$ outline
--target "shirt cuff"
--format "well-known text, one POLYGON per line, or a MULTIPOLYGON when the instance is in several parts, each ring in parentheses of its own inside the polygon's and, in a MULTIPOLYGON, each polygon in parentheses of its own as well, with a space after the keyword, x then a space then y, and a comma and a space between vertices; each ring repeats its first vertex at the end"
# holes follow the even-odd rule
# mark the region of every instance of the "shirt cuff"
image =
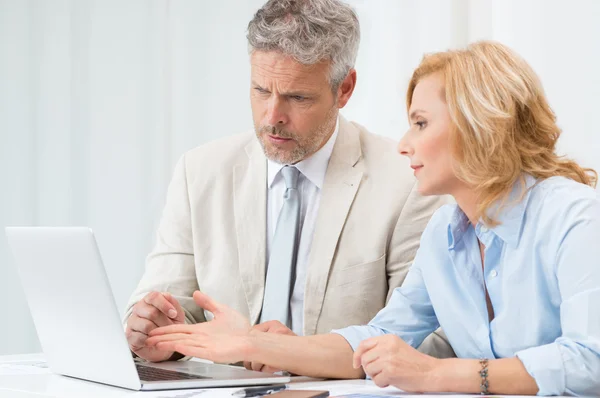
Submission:
POLYGON ((541 396, 552 395, 562 395, 566 388, 565 371, 561 353, 557 343, 550 344, 534 347, 517 352, 516 355, 521 361, 530 375, 535 379, 539 390, 537 394, 541 396))
POLYGON ((386 334, 383 330, 369 325, 362 326, 352 326, 341 329, 332 330, 331 333, 338 334, 345 338, 355 352, 358 347, 360 342, 368 338, 384 335, 386 334))

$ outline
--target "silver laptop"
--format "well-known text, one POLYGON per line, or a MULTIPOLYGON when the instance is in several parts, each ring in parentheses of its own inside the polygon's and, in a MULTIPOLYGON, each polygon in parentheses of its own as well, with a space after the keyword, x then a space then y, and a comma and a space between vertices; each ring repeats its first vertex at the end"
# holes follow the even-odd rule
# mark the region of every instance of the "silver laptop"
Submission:
POLYGON ((190 388, 241 386, 290 382, 289 377, 251 371, 240 367, 191 361, 152 363, 138 363, 133 360, 94 236, 90 229, 77 227, 7 227, 6 233, 18 267, 21 279, 42 348, 50 369, 55 373, 72 377, 135 390, 156 390, 190 388))

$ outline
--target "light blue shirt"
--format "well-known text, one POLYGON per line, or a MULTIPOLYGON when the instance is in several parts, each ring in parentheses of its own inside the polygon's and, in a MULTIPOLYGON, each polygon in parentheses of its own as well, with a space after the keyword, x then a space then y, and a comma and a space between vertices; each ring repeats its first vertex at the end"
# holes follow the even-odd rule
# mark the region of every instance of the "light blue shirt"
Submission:
POLYGON ((475 229, 457 205, 446 205, 436 212, 422 235, 420 248, 402 287, 396 288, 387 306, 366 326, 355 326, 333 331, 343 336, 355 350, 363 339, 390 333, 398 336, 413 347, 418 347, 427 336, 441 325, 458 358, 495 358, 518 357, 539 387, 538 395, 560 395, 566 393, 580 395, 600 395, 600 197, 594 189, 562 177, 554 177, 537 182, 532 176, 525 176, 525 184, 530 188, 525 194, 522 183, 515 184, 506 207, 497 217, 501 224, 489 230, 479 222, 475 229), (484 277, 495 316, 489 323, 484 287, 484 277), (477 238, 485 245, 485 262, 483 270, 477 238))

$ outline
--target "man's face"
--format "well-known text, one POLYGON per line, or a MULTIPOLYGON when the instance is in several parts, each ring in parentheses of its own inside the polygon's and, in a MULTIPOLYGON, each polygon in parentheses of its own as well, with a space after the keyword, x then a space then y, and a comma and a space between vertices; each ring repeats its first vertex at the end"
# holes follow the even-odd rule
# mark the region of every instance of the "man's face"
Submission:
POLYGON ((333 133, 338 113, 338 98, 333 94, 328 79, 329 61, 310 66, 302 65, 289 57, 277 52, 255 51, 251 56, 251 104, 255 131, 267 158, 281 164, 294 164, 314 154, 326 143, 333 133))

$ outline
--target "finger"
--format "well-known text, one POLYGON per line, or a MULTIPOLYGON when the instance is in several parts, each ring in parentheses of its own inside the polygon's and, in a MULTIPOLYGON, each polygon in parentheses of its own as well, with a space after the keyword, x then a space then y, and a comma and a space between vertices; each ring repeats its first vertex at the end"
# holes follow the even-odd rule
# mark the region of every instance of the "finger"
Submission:
POLYGON ((254 326, 254 329, 258 331, 265 332, 271 332, 274 330, 283 328, 286 329, 288 328, 280 322, 276 320, 270 320, 272 321, 267 321, 254 326))
POLYGON ((199 340, 198 338, 193 336, 189 334, 179 333, 172 333, 170 334, 161 335, 157 336, 149 337, 147 341, 146 340, 146 345, 153 346, 161 342, 173 341, 186 339, 187 340, 199 340))
POLYGON ((267 366, 265 365, 261 370, 261 372, 268 373, 272 373, 281 372, 281 369, 278 369, 273 367, 267 366))
POLYGON ((373 377, 372 375, 372 378, 373 382, 379 387, 384 388, 389 386, 390 384, 388 377, 383 373, 385 372, 379 372, 378 374, 373 377))
POLYGON ((144 302, 157 308, 160 312, 164 314, 169 318, 173 319, 177 317, 178 313, 176 308, 169 302, 162 293, 158 292, 151 292, 144 297, 144 302))
POLYGON ((253 362, 251 368, 251 370, 255 371, 259 371, 260 372, 264 368, 264 364, 259 363, 257 362, 253 362))
POLYGON ((181 343, 185 340, 176 340, 178 341, 173 341, 161 342, 155 346, 156 349, 160 351, 164 351, 168 352, 175 351, 179 352, 182 354, 187 355, 180 351, 175 350, 175 346, 179 345, 180 346, 184 346, 188 349, 194 347, 190 344, 183 344, 181 343))
POLYGON ((252 370, 252 363, 247 361, 244 361, 243 363, 244 367, 248 370, 252 370))
POLYGON ((149 335, 153 336, 176 333, 200 334, 202 331, 199 325, 177 324, 174 324, 166 326, 160 327, 151 331, 149 335))
POLYGON ((158 328, 157 324, 150 320, 136 316, 131 316, 127 326, 133 331, 141 333, 147 335, 154 329, 158 328))
POLYGON ((290 329, 279 321, 275 320, 271 320, 254 326, 253 329, 254 330, 267 333, 273 333, 280 334, 291 335, 295 336, 296 334, 290 329))
POLYGON ((283 328, 279 329, 273 330, 273 333, 286 335, 295 336, 297 335, 291 330, 287 328, 283 328))
POLYGON ((353 367, 354 369, 358 369, 361 365, 360 363, 360 359, 364 353, 370 350, 376 346, 377 344, 377 340, 373 338, 370 338, 360 343, 357 349, 354 353, 353 358, 353 367))
POLYGON ((180 340, 173 342, 164 342, 157 345, 156 348, 161 351, 172 352, 178 352, 184 355, 207 359, 212 361, 213 359, 210 351, 203 347, 199 347, 194 345, 195 342, 192 340, 180 340))
POLYGON ((189 346, 186 345, 176 344, 174 350, 175 351, 179 352, 184 355, 189 356, 195 357, 212 361, 217 362, 211 351, 205 348, 189 346))
POLYGON ((254 330, 262 332, 269 332, 272 326, 274 321, 268 321, 256 325, 253 327, 253 331, 254 330))
POLYGON ((375 360, 366 365, 363 365, 363 369, 366 375, 367 375, 372 378, 378 375, 382 371, 385 364, 385 362, 381 360, 375 360))
POLYGON ((214 315, 218 315, 221 311, 221 304, 217 302, 207 295, 199 291, 195 291, 193 294, 193 297, 196 304, 203 309, 213 313, 214 315))
POLYGON ((128 343, 132 351, 136 351, 140 349, 145 348, 146 346, 147 335, 146 335, 142 333, 131 330, 128 330, 126 333, 128 343))
POLYGON ((173 324, 173 321, 158 309, 152 305, 148 304, 144 301, 140 301, 134 306, 133 310, 133 314, 137 315, 140 319, 141 318, 147 319, 154 322, 159 326, 167 326, 173 324))
POLYGON ((170 293, 168 292, 163 293, 163 294, 166 300, 170 302, 173 305, 177 312, 177 316, 175 319, 183 323, 185 320, 185 312, 182 306, 178 300, 170 293))
POLYGON ((370 350, 365 352, 360 358, 360 364, 363 368, 367 365, 374 361, 378 360, 381 357, 382 351, 380 347, 375 347, 370 350))
POLYGON ((268 331, 269 333, 282 334, 287 335, 291 335, 295 336, 296 334, 290 329, 284 325, 277 322, 278 324, 272 326, 268 331))

